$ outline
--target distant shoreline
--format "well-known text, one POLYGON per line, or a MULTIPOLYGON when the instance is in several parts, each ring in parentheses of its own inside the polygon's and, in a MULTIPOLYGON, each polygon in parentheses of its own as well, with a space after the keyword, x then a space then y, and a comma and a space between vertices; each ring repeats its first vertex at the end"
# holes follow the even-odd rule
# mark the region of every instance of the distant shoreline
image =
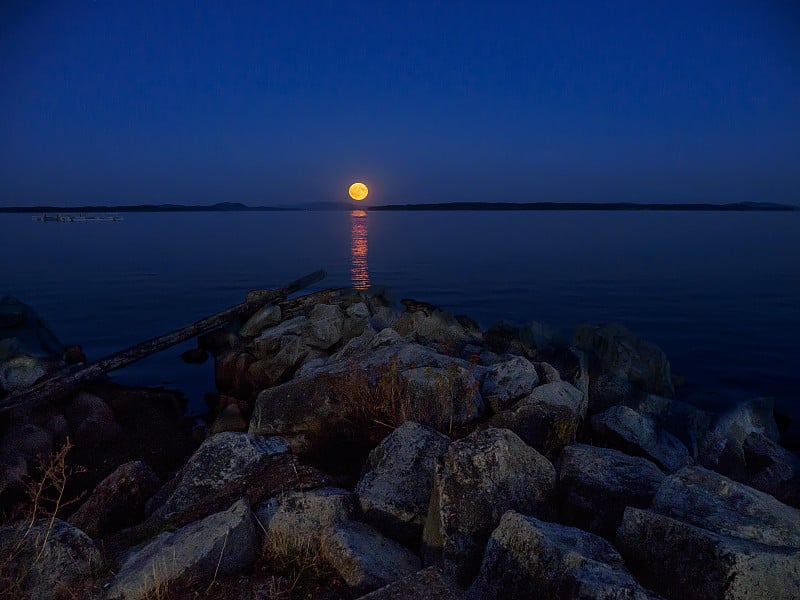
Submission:
POLYGON ((342 211, 356 210, 377 211, 714 211, 727 212, 780 211, 784 212, 799 211, 800 207, 785 204, 752 202, 717 204, 707 203, 571 203, 541 202, 519 203, 503 202, 497 203, 479 202, 430 203, 363 206, 342 202, 321 202, 292 207, 260 206, 249 206, 239 203, 222 203, 211 205, 190 205, 160 204, 111 206, 91 205, 71 207, 47 206, 22 206, 0 207, 0 213, 82 213, 185 212, 262 212, 271 211, 284 212, 337 210, 342 211))
POLYGON ((562 203, 551 202, 508 203, 457 202, 449 203, 390 205, 369 207, 368 211, 413 211, 417 210, 428 211, 642 211, 646 210, 653 211, 797 211, 800 207, 788 205, 767 203, 736 203, 720 204, 700 203, 696 204, 686 203, 562 203))

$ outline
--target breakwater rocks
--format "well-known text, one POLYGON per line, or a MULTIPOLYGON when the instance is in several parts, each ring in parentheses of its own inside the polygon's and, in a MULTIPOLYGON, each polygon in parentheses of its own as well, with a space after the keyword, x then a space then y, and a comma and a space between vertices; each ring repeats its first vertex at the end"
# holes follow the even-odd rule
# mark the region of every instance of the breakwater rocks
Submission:
MULTIPOLYGON (((197 354, 212 353, 218 392, 209 398, 209 426, 197 444, 169 450, 177 460, 172 470, 154 466, 143 447, 126 438, 132 449, 76 502, 57 513, 27 506, 26 519, 12 519, 0 529, 0 573, 4 587, 25 597, 163 598, 167 597, 348 598, 790 598, 800 597, 800 463, 796 454, 782 447, 770 400, 758 399, 713 415, 677 399, 669 362, 657 347, 612 324, 578 326, 571 341, 548 325, 499 323, 484 331, 467 317, 454 316, 424 302, 406 301, 401 312, 378 293, 329 290, 267 307, 243 322, 201 336, 197 354)), ((59 446, 38 414, 17 414, 3 422, 3 451, 19 469, 4 470, 4 480, 24 487, 42 473, 30 463, 23 426, 49 431, 50 443, 33 448, 42 456, 59 446)), ((50 420, 61 414, 73 436, 84 413, 117 421, 116 442, 129 435, 121 417, 125 390, 96 390, 92 401, 83 393, 47 409, 50 420)), ((98 446, 90 435, 71 451, 98 446)))

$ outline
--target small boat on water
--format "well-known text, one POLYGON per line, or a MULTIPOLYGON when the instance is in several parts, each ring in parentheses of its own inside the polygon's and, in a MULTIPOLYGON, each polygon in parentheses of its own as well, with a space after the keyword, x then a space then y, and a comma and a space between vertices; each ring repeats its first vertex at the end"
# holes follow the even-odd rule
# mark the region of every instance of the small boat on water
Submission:
POLYGON ((43 222, 97 222, 102 221, 115 222, 119 222, 124 220, 122 216, 115 214, 88 214, 84 213, 74 214, 61 214, 63 213, 50 214, 46 214, 34 216, 32 221, 43 222))

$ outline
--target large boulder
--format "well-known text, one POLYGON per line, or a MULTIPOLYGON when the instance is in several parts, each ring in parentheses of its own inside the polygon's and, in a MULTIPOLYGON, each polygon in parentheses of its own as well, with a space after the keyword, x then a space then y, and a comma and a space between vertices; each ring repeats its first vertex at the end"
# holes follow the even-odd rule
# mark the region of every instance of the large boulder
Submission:
POLYGON ((481 393, 485 402, 495 412, 506 409, 517 401, 531 393, 539 383, 538 373, 534 365, 524 357, 516 356, 506 361, 494 364, 487 371, 481 383, 481 393))
POLYGON ((575 346, 592 354, 598 362, 601 371, 621 373, 643 390, 665 396, 674 396, 674 390, 669 363, 663 351, 653 344, 640 339, 622 325, 611 323, 598 325, 587 324, 578 326, 575 331, 573 342, 575 346))
POLYGON ((604 411, 613 406, 631 401, 635 395, 635 387, 624 374, 612 372, 600 372, 590 377, 588 391, 589 413, 593 415, 604 411))
POLYGON ((304 344, 323 350, 328 350, 340 341, 344 333, 345 315, 339 306, 331 304, 317 304, 310 312, 306 326, 302 334, 304 344))
POLYGON ((674 436, 658 426, 654 419, 640 414, 628 406, 613 406, 602 413, 591 418, 591 426, 595 441, 603 445, 618 449, 628 454, 643 457, 655 463, 661 468, 669 472, 673 472, 693 462, 686 447, 674 436))
POLYGON ((262 389, 276 384, 289 378, 312 353, 312 348, 306 344, 301 336, 293 335, 287 335, 274 339, 278 349, 274 355, 264 357, 250 364, 248 368, 248 373, 258 388, 262 389))
POLYGON ((343 339, 349 340, 367 333, 368 334, 375 334, 370 325, 370 314, 369 309, 363 301, 349 305, 345 310, 345 320, 343 326, 343 339))
POLYGON ((771 546, 800 548, 800 511, 781 503, 771 496, 701 467, 688 467, 663 480, 653 500, 651 510, 665 515, 720 534, 748 540, 771 546))
POLYGON ((142 546, 132 549, 122 560, 116 575, 106 595, 108 599, 123 598, 130 600, 154 597, 158 590, 181 578, 192 577, 197 581, 207 581, 216 575, 228 575, 250 569, 258 554, 258 537, 254 518, 245 500, 240 500, 226 511, 213 514, 201 520, 186 526, 173 533, 164 532, 142 546))
POLYGON ((712 415, 689 403, 652 394, 636 396, 626 401, 626 405, 642 415, 654 421, 659 429, 666 431, 681 441, 687 448, 691 457, 697 462, 712 422, 712 415))
POLYGON ((79 392, 67 406, 64 411, 74 433, 74 441, 80 445, 97 445, 114 442, 122 435, 122 429, 116 420, 113 410, 106 401, 99 397, 85 392, 79 392))
POLYGON ((558 381, 536 387, 529 395, 520 401, 509 410, 499 412, 491 420, 492 426, 510 429, 526 442, 540 452, 551 457, 557 455, 561 448, 575 440, 579 428, 586 414, 587 404, 585 395, 573 385, 565 381, 558 381))
POLYGON ((348 521, 353 517, 355 503, 352 493, 342 489, 329 487, 306 491, 289 492, 270 499, 257 507, 256 515, 264 530, 264 550, 267 555, 278 555, 289 557, 309 551, 315 555, 319 553, 324 530, 330 526, 348 521))
POLYGON ((180 471, 147 505, 148 511, 155 517, 165 517, 173 513, 179 513, 203 501, 204 496, 230 486, 256 469, 273 454, 288 452, 288 446, 281 438, 265 438, 261 436, 242 433, 224 432, 208 437, 189 459, 180 471))
POLYGON ((548 323, 538 322, 532 321, 520 327, 519 336, 521 342, 528 351, 533 350, 539 352, 551 353, 557 351, 566 349, 569 345, 569 341, 562 331, 557 327, 548 323))
POLYGON ((282 315, 280 307, 276 305, 269 305, 259 310, 250 317, 241 328, 239 334, 245 337, 252 337, 258 335, 264 330, 280 323, 282 315))
POLYGON ((31 308, 14 297, 5 296, 0 299, 0 392, 13 392, 29 387, 48 373, 54 372, 65 366, 64 357, 66 348, 56 337, 48 326, 31 308))
POLYGON ((650 511, 627 507, 617 534, 617 545, 634 573, 646 584, 668 597, 693 598, 793 598, 800 596, 800 511, 782 504, 772 497, 702 467, 689 467, 665 479, 653 500, 650 511))
POLYGON ((370 452, 364 471, 355 488, 361 510, 366 520, 387 535, 406 544, 418 543, 422 534, 433 484, 434 467, 437 459, 445 454, 450 441, 447 437, 428 427, 409 421, 397 428, 370 452))
POLYGON ((438 567, 428 567, 385 586, 375 591, 360 597, 359 600, 406 600, 412 598, 416 600, 459 600, 463 597, 463 593, 438 567))
POLYGON ((547 518, 553 511, 552 503, 555 484, 555 469, 551 463, 508 429, 492 428, 478 431, 449 445, 446 455, 436 463, 433 490, 423 536, 423 557, 428 565, 441 563, 446 573, 452 576, 462 585, 467 585, 477 571, 486 541, 504 513, 510 509, 547 518))
POLYGON ((582 530, 539 520, 510 510, 503 517, 488 542, 479 575, 468 591, 467 597, 476 600, 507 598, 572 598, 606 600, 646 600, 651 597, 635 580, 627 570, 621 556, 607 541, 582 530))
POLYGON ((645 508, 649 506, 665 476, 653 463, 643 458, 630 456, 616 450, 578 444, 565 447, 556 463, 562 520, 566 523, 612 540, 621 521, 626 506, 645 508))
POLYGON ((416 555, 400 544, 383 536, 377 530, 365 524, 352 521, 332 525, 325 530, 322 540, 321 555, 325 562, 330 565, 349 586, 354 595, 362 594, 379 588, 418 571, 420 567, 420 560, 416 555))
POLYGON ((744 456, 744 442, 750 434, 757 433, 773 441, 779 440, 779 434, 774 417, 772 398, 758 398, 737 405, 733 408, 718 415, 706 433, 700 448, 700 463, 727 476, 742 480, 746 480, 746 460, 744 456))
POLYGON ((616 544, 628 566, 641 582, 668 598, 692 600, 705 600, 709 598, 723 598, 727 600, 749 600, 755 598, 788 600, 800 597, 800 553, 797 549, 777 548, 722 535, 649 510, 627 507, 617 534, 616 544))
POLYGON ((47 600, 67 597, 81 589, 83 583, 102 563, 101 555, 90 538, 80 530, 59 519, 39 519, 32 524, 28 521, 19 522, 0 528, 0 563, 4 580, 15 582, 16 595, 13 588, 3 590, 13 597, 22 597, 34 600, 47 600))
POLYGON ((108 532, 139 521, 144 517, 144 506, 146 501, 158 488, 159 480, 154 471, 142 461, 132 461, 122 465, 97 485, 89 497, 69 519, 70 523, 84 531, 89 536, 96 537, 102 533, 108 532))
POLYGON ((29 355, 20 354, 8 358, 0 363, 0 390, 11 393, 31 386, 46 374, 47 368, 44 362, 40 358, 29 355))
MULTIPOLYGON (((374 350, 360 356, 358 361, 347 358, 304 369, 293 379, 281 385, 264 390, 258 395, 249 428, 250 433, 285 436, 295 451, 308 451, 318 443, 327 439, 337 426, 376 421, 398 425, 407 420, 412 420, 446 431, 452 427, 475 421, 484 411, 476 372, 468 362, 443 355, 421 345, 408 343, 391 343, 376 346, 374 350)), ((380 332, 373 341, 383 337, 380 332)))
POLYGON ((0 436, 0 454, 13 455, 21 454, 28 462, 32 463, 44 459, 52 453, 54 445, 52 433, 46 429, 31 423, 18 422, 14 424, 0 436))
POLYGON ((479 338, 479 333, 467 329, 453 315, 426 303, 404 300, 407 309, 392 326, 402 335, 419 342, 427 344, 450 346, 452 351, 479 338))
POLYGON ((800 508, 800 457, 779 445, 774 441, 763 434, 754 432, 745 439, 742 448, 748 475, 747 480, 748 485, 772 495, 784 503, 800 508))

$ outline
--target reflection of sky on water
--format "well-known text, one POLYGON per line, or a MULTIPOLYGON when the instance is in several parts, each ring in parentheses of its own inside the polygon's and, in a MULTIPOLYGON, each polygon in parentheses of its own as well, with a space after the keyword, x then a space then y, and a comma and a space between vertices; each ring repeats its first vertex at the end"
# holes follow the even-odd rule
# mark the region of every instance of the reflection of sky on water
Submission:
POLYGON ((369 288, 369 277, 367 257, 368 249, 367 213, 363 210, 354 210, 350 212, 352 225, 351 236, 351 278, 354 289, 363 290, 369 288))

